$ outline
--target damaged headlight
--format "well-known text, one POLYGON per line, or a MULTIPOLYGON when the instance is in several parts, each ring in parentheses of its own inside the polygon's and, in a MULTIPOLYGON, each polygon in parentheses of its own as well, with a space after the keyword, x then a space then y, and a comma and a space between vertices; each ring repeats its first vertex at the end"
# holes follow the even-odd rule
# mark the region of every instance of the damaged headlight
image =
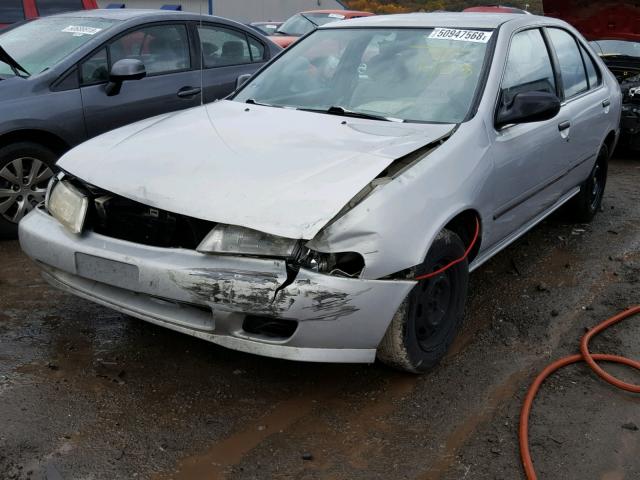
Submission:
POLYGON ((276 236, 247 228, 230 225, 220 224, 213 229, 198 246, 197 251, 204 253, 233 254, 249 255, 273 257, 296 257, 301 244, 299 240, 276 236))
POLYGON ((354 278, 359 277, 363 270, 365 265, 364 258, 359 253, 355 252, 327 253, 319 252, 305 248, 304 251, 297 260, 297 264, 302 267, 320 273, 325 273, 330 275, 354 278))
POLYGON ((49 185, 46 200, 46 207, 49 213, 70 231, 76 234, 81 234, 89 205, 89 198, 67 180, 61 180, 59 181, 52 181, 49 185))

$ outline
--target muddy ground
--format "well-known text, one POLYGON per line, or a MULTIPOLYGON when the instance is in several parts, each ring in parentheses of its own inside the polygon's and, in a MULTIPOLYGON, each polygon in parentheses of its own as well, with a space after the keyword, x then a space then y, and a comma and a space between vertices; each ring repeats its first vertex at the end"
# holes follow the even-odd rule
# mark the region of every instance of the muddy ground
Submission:
MULTIPOLYGON (((381 366, 313 365, 266 359, 234 352, 139 321, 49 288, 15 242, 0 242, 0 478, 93 479, 444 479, 523 479, 518 455, 517 424, 522 399, 536 372, 553 359, 575 352, 584 329, 640 300, 640 159, 620 155, 612 161, 610 181, 602 212, 591 225, 571 225, 557 214, 473 274, 465 328, 444 363, 422 378, 398 373, 381 366)), ((542 479, 637 479, 640 473, 640 397, 615 390, 595 378, 584 366, 571 366, 548 381, 534 407, 532 422, 532 453, 542 479)), ((596 339, 593 350, 640 357, 640 321, 637 317, 596 339)), ((610 367, 630 381, 635 374, 610 367)))

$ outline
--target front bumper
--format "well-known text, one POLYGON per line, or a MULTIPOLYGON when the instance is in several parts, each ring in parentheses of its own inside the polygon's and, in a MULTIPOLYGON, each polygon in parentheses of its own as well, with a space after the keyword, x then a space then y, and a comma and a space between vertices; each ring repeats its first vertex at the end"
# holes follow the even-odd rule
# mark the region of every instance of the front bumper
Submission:
POLYGON ((377 347, 398 307, 416 283, 411 281, 388 281, 353 279, 330 276, 302 269, 291 284, 279 290, 287 278, 285 260, 209 255, 189 250, 157 248, 124 241, 88 232, 80 236, 70 233, 56 220, 41 209, 36 209, 19 224, 20 243, 23 250, 43 268, 45 279, 58 288, 138 318, 207 340, 232 349, 267 356, 295 360, 322 362, 374 362, 377 347), (298 321, 298 327, 289 338, 278 338, 247 332, 242 328, 246 315, 298 321))

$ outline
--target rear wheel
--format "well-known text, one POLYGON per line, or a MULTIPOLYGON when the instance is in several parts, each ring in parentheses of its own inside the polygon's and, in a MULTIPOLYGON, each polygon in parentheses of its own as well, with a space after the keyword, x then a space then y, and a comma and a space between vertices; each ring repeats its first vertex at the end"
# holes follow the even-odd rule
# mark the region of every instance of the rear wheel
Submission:
POLYGON ((44 200, 48 183, 53 174, 53 166, 57 159, 57 155, 50 150, 40 145, 29 142, 20 142, 0 148, 0 236, 7 238, 16 238, 18 222, 37 205, 44 200))
POLYGON ((607 146, 603 145, 599 153, 595 164, 588 178, 582 183, 580 193, 574 197, 569 204, 568 211, 571 219, 577 223, 587 223, 591 221, 601 207, 606 185, 608 173, 608 169, 609 151, 607 146))
MULTIPOLYGON (((379 347, 377 354, 379 360, 395 368, 415 373, 421 373, 436 365, 446 353, 461 326, 468 287, 468 264, 466 260, 455 265, 436 277, 419 281, 401 305, 394 317, 379 347)), ((416 271, 417 276, 434 271, 463 256, 465 251, 464 243, 456 234, 448 230, 443 230, 434 241, 425 261, 416 271)))

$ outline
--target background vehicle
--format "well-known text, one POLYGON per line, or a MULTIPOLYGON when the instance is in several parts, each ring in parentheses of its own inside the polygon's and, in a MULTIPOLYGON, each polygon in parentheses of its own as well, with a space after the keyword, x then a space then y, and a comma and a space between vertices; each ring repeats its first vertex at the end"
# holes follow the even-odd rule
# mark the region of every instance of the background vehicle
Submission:
POLYGON ((0 34, 0 44, 11 57, 0 64, 0 234, 9 235, 17 233, 17 222, 38 203, 44 199, 44 190, 53 165, 63 152, 91 137, 131 122, 162 113, 191 107, 224 97, 234 90, 238 76, 253 73, 281 49, 247 26, 225 19, 206 16, 201 19, 199 15, 178 12, 133 10, 93 10, 37 19, 0 34), (200 69, 200 47, 204 61, 204 70, 200 69))
POLYGON ((273 35, 268 38, 283 48, 286 48, 303 36, 312 31, 320 26, 337 21, 374 15, 368 12, 344 10, 314 10, 316 11, 301 12, 291 17, 279 27, 273 35))
POLYGON ((590 42, 592 47, 600 56, 619 81, 623 94, 623 107, 621 121, 622 131, 621 144, 635 150, 640 150, 640 32, 637 27, 640 23, 640 4, 636 2, 618 2, 609 0, 587 3, 574 0, 565 1, 544 0, 544 8, 548 15, 560 18, 575 26, 590 42))
POLYGON ((87 142, 67 153, 60 163, 63 176, 52 182, 46 208, 35 209, 20 224, 21 248, 44 267, 47 279, 55 286, 145 320, 238 350, 289 359, 329 362, 372 362, 376 357, 407 371, 422 372, 436 364, 446 352, 462 322, 469 273, 565 205, 576 222, 588 222, 599 212, 606 185, 609 155, 617 140, 621 102, 620 85, 576 30, 560 20, 527 15, 444 13, 371 17, 321 26, 277 58, 228 99, 124 127, 87 142))
POLYGON ((268 36, 275 34, 276 30, 285 22, 254 22, 248 25, 255 28, 261 33, 268 36))
POLYGON ((45 16, 73 11, 94 9, 98 8, 97 0, 0 0, 0 29, 14 23, 45 16))

